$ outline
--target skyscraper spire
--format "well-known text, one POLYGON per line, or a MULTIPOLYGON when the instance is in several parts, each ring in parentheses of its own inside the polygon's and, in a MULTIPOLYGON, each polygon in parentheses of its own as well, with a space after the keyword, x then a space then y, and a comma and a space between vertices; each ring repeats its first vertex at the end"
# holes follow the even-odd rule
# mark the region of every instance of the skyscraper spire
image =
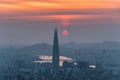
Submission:
POLYGON ((59 47, 58 36, 57 27, 54 32, 54 36, 53 47, 53 60, 52 58, 53 64, 53 68, 59 68, 59 47))

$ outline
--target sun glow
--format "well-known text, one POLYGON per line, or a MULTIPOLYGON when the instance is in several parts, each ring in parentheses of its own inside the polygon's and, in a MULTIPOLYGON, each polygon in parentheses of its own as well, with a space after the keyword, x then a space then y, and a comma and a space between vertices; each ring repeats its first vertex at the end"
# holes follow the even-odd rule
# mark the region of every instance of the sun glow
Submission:
POLYGON ((62 34, 63 36, 67 36, 69 34, 68 30, 63 30, 62 34))

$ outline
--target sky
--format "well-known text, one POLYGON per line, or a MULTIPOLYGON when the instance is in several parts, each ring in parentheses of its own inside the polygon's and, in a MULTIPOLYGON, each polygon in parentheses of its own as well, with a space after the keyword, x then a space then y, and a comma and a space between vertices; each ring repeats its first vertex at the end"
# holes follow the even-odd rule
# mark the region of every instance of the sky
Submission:
POLYGON ((46 42, 51 44, 53 40, 53 36, 54 28, 58 27, 59 37, 59 42, 62 43, 70 42, 83 43, 89 43, 107 41, 119 41, 120 43, 120 36, 119 38, 120 30, 120 0, 0 0, 0 45, 7 44, 30 44, 46 42), (67 31, 67 35, 63 35, 66 34, 66 30, 67 31))

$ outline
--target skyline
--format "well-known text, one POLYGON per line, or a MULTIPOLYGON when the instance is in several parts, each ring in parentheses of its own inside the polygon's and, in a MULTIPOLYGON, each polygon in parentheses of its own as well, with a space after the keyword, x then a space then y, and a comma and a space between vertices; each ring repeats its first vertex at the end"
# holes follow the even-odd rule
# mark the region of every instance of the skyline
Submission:
POLYGON ((89 43, 107 41, 116 41, 120 42, 119 33, 120 35, 120 5, 120 0, 74 0, 76 1, 70 0, 19 0, 21 1, 15 0, 1 0, 0 3, 0 7, 2 8, 0 11, 0 44, 29 44, 46 42, 51 44, 52 43, 53 33, 54 28, 58 28, 60 43, 72 42, 83 43, 87 42, 89 43), (63 34, 64 31, 68 31, 69 35, 68 33, 65 37, 63 34))

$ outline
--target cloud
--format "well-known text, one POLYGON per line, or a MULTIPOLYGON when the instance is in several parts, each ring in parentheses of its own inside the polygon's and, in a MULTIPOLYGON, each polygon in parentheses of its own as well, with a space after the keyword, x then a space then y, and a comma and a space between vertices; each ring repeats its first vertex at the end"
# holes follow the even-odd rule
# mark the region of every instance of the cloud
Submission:
MULTIPOLYGON (((5 21, 12 20, 10 21, 19 20, 28 20, 32 19, 37 20, 39 21, 41 18, 41 21, 48 20, 63 20, 69 18, 71 21, 71 19, 75 21, 76 20, 80 20, 82 19, 84 21, 85 18, 86 20, 94 18, 109 18, 113 17, 116 18, 116 15, 119 19, 119 11, 120 11, 119 7, 114 4, 116 4, 116 1, 109 0, 75 0, 77 1, 69 0, 70 1, 66 0, 18 0, 1 0, 0 3, 1 10, 0 11, 0 21, 4 20, 5 21), (84 17, 84 19, 82 18, 84 17), (85 17, 86 16, 88 17, 85 17)), ((119 2, 117 3, 118 5, 119 3, 119 2)))
POLYGON ((30 16, 34 15, 32 16, 37 15, 42 15, 40 16, 45 15, 85 15, 94 14, 92 15, 97 14, 108 14, 119 13, 120 11, 120 9, 112 8, 111 9, 107 8, 102 8, 100 9, 74 9, 68 10, 70 9, 66 10, 68 9, 62 10, 63 9, 59 10, 47 10, 49 11, 43 10, 45 11, 39 10, 35 10, 21 11, 12 11, 14 12, 10 11, 11 12, 7 11, 9 12, 2 15, 8 16, 6 15, 10 16, 15 15, 22 16, 26 16, 26 15, 30 16))
POLYGON ((0 0, 0 4, 15 4, 28 2, 39 2, 37 3, 41 2, 52 3, 62 3, 66 1, 58 0, 0 0))
POLYGON ((10 5, 22 6, 26 7, 25 5, 26 5, 30 7, 32 6, 36 7, 40 7, 44 5, 44 7, 47 6, 49 6, 50 9, 51 6, 48 4, 53 4, 51 5, 55 4, 59 6, 55 6, 53 7, 55 8, 51 7, 54 9, 58 8, 56 9, 77 9, 92 8, 111 8, 116 7, 116 4, 120 3, 120 1, 115 0, 117 1, 105 0, 74 0, 76 1, 72 0, 1 0, 0 3, 0 5, 6 5, 6 6, 3 6, 5 9, 7 5, 7 4, 10 5), (24 5, 22 4, 26 4, 24 5))
POLYGON ((18 17, 27 16, 47 16, 62 15, 82 15, 80 16, 85 15, 115 15, 119 14, 120 9, 119 11, 119 9, 85 9, 79 10, 81 9, 78 9, 74 10, 57 10, 43 11, 39 10, 41 11, 37 10, 39 11, 20 11, 16 12, 2 13, 4 14, 0 13, 1 14, 0 17, 9 17, 20 16, 18 17))

